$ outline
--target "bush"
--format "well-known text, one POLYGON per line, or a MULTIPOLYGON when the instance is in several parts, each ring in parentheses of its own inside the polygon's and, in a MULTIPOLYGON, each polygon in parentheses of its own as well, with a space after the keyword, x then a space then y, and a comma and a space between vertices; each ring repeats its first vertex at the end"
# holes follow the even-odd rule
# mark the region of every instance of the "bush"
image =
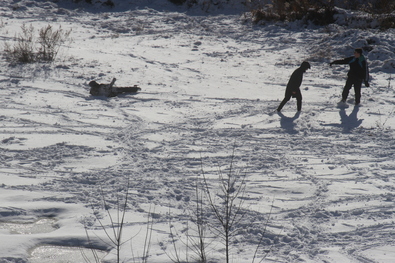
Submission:
POLYGON ((21 27, 22 32, 15 37, 13 45, 6 43, 4 47, 5 54, 7 59, 12 62, 31 63, 39 61, 52 62, 56 57, 61 46, 70 39, 71 30, 65 31, 60 27, 55 31, 51 25, 44 27, 39 30, 38 39, 34 35, 35 28, 31 25, 27 27, 24 23, 21 27))
MULTIPOLYGON (((85 0, 86 3, 91 4, 92 4, 92 0, 85 0)), ((82 1, 80 0, 73 0, 74 3, 78 3, 82 1)))
POLYGON ((15 37, 15 43, 12 47, 9 43, 5 43, 5 49, 4 49, 7 59, 15 61, 25 63, 32 63, 35 59, 34 49, 35 44, 34 33, 33 35, 34 30, 33 26, 27 27, 24 23, 21 27, 22 33, 15 37))
POLYGON ((381 30, 386 30, 390 28, 395 28, 395 17, 393 16, 388 16, 386 17, 381 18, 383 19, 379 19, 380 27, 381 30))
POLYGON ((42 28, 39 32, 39 37, 38 42, 40 45, 38 52, 38 58, 43 61, 53 61, 57 55, 61 45, 66 42, 69 38, 71 30, 65 32, 59 26, 59 29, 54 31, 51 25, 42 28))
POLYGON ((328 6, 327 7, 316 9, 309 10, 305 16, 305 17, 307 21, 311 21, 313 24, 322 26, 331 24, 335 21, 334 19, 335 9, 328 6))
POLYGON ((170 2, 176 5, 182 5, 187 1, 185 0, 169 0, 170 2))
POLYGON ((341 8, 349 9, 354 10, 362 10, 368 13, 373 14, 389 14, 395 11, 395 2, 392 0, 368 0, 362 1, 354 0, 351 0, 347 1, 338 1, 337 6, 341 8))
POLYGON ((111 8, 115 7, 115 3, 111 0, 105 0, 107 1, 102 0, 104 1, 97 0, 93 2, 91 1, 93 0, 73 0, 73 2, 79 4, 77 3, 84 2, 88 4, 92 4, 91 5, 95 3, 100 4, 103 6, 109 7, 111 8))
POLYGON ((326 25, 334 22, 333 16, 335 13, 334 7, 331 1, 303 0, 274 0, 269 4, 262 3, 262 0, 252 0, 250 3, 250 8, 253 22, 258 23, 262 21, 289 21, 302 20, 310 21, 318 25, 326 25))

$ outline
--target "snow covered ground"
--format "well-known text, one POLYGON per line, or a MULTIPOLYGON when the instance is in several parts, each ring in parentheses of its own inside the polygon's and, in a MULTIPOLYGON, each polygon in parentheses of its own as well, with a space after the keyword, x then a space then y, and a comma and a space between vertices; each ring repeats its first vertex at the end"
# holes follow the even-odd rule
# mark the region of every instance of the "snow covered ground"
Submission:
MULTIPOLYGON (((306 27, 300 24, 253 26, 242 15, 230 14, 209 15, 202 12, 182 12, 165 1, 140 1, 140 5, 124 3, 112 9, 62 2, 0 0, 0 38, 2 43, 11 42, 24 22, 38 29, 49 24, 71 30, 72 43, 62 48, 56 62, 10 65, 3 56, 0 61, 0 262, 87 262, 83 255, 94 261, 89 250, 83 249, 93 245, 104 262, 114 262, 117 253, 100 225, 111 231, 109 216, 100 207, 104 198, 115 219, 118 205, 129 192, 129 199, 120 255, 122 262, 140 262, 145 248, 149 248, 147 262, 171 262, 177 250, 182 261, 194 262, 195 254, 181 241, 192 228, 196 183, 202 180, 202 169, 214 192, 218 184, 218 166, 224 173, 231 163, 234 149, 233 166, 246 173, 246 190, 243 200, 244 216, 238 224, 231 243, 231 262, 310 262, 392 262, 395 257, 395 179, 395 117, 395 46, 394 31, 365 30, 333 25, 325 27, 306 27), (337 107, 348 69, 345 65, 329 67, 329 61, 351 56, 355 47, 363 47, 370 64, 372 87, 362 89, 362 106, 354 107, 352 90, 346 107, 337 107), (283 97, 286 84, 291 74, 306 59, 313 66, 305 75, 302 86, 303 110, 297 115, 295 99, 288 102, 281 113, 274 112, 283 97), (116 86, 141 85, 142 92, 111 98, 94 98, 89 95, 89 80, 108 83, 117 77, 116 86), (145 247, 146 227, 152 220, 151 243, 145 247), (88 229, 88 236, 94 241, 88 242, 84 224, 88 229), (257 246, 263 232, 264 236, 261 246, 257 246), (169 232, 178 233, 173 241, 169 232)), ((209 262, 224 262, 224 243, 207 232, 209 262)), ((207 219, 215 225, 215 219, 207 208, 207 219)), ((345 10, 338 18, 343 19, 349 14, 345 10)))

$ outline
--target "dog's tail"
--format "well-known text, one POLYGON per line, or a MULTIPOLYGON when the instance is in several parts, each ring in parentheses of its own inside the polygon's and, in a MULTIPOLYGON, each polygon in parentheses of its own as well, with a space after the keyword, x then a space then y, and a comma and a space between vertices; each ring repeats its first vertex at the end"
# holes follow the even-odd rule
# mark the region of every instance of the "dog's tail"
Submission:
POLYGON ((132 87, 117 87, 118 94, 119 93, 136 93, 142 89, 139 86, 135 85, 132 87))

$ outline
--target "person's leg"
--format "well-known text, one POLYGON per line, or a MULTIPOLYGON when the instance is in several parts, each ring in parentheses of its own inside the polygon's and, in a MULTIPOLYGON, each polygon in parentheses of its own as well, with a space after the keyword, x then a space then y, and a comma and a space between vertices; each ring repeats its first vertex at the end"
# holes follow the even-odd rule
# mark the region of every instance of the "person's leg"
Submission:
POLYGON ((297 111, 301 111, 302 107, 302 95, 300 91, 299 92, 298 91, 296 95, 297 103, 297 111))
POLYGON ((360 103, 361 93, 362 79, 357 79, 359 80, 355 80, 354 83, 355 99, 355 105, 358 105, 360 103))
POLYGON ((280 104, 277 109, 277 111, 281 111, 284 105, 290 100, 291 96, 290 94, 286 94, 283 100, 280 104))
POLYGON ((353 80, 349 78, 348 78, 344 87, 342 94, 342 101, 345 102, 348 96, 349 92, 349 91, 351 88, 353 84, 353 80))

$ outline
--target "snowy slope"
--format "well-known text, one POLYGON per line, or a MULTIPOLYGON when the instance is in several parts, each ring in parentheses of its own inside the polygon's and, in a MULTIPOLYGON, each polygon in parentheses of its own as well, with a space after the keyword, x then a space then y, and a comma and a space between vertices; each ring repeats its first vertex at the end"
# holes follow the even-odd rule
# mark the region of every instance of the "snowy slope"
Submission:
MULTIPOLYGON (((101 207, 103 197, 116 217, 117 205, 124 199, 128 179, 130 184, 121 258, 123 262, 142 262, 147 223, 152 217, 153 227, 148 262, 172 262, 176 250, 184 261, 194 262, 195 254, 178 240, 174 249, 170 232, 177 231, 176 241, 193 229, 191 222, 195 205, 196 182, 202 180, 202 169, 213 190, 217 187, 219 170, 225 172, 231 163, 234 149, 234 167, 246 173, 246 189, 243 206, 244 213, 231 244, 231 262, 252 262, 258 246, 257 262, 264 258, 264 262, 391 262, 394 257, 394 137, 394 102, 395 44, 394 31, 363 30, 335 25, 324 27, 306 27, 300 24, 253 26, 242 15, 224 14, 211 15, 197 10, 186 12, 163 1, 135 2, 129 5, 125 2, 113 9, 61 2, 1 0, 0 38, 3 43, 12 41, 23 23, 31 24, 37 29, 49 24, 71 30, 72 43, 62 48, 57 60, 51 64, 11 65, 1 57, 0 78, 0 179, 0 262, 85 262, 80 247, 90 247, 83 225, 88 227, 94 248, 100 250, 104 262, 114 262, 116 251, 107 238, 95 214, 110 231, 109 217, 101 207), (371 70, 371 87, 362 89, 361 107, 354 107, 352 90, 347 107, 337 108, 348 68, 344 66, 329 67, 329 61, 351 56, 355 47, 365 47, 371 70), (274 112, 283 97, 286 83, 294 70, 306 59, 313 67, 305 75, 302 86, 303 110, 297 115, 295 99, 288 102, 281 113, 274 112), (109 83, 115 76, 117 86, 141 85, 142 92, 111 98, 96 98, 89 96, 89 80, 109 83), (257 245, 264 234, 262 245, 257 245)), ((224 242, 207 232, 209 262, 224 262, 224 242)), ((214 225, 215 221, 207 207, 207 219, 214 225)))

